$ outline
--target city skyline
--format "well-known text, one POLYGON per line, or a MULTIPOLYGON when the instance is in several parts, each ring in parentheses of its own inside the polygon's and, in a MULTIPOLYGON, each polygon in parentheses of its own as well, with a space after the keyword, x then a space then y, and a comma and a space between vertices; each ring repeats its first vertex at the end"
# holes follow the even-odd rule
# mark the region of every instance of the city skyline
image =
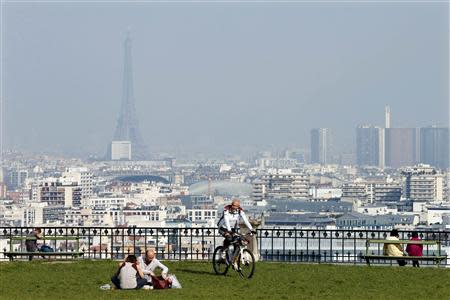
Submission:
POLYGON ((94 5, 89 13, 82 4, 65 8, 58 6, 43 6, 29 7, 7 3, 5 7, 4 48, 5 147, 37 152, 56 151, 63 153, 104 155, 104 146, 111 141, 111 127, 115 122, 120 103, 123 54, 119 45, 123 41, 125 29, 131 25, 135 42, 134 57, 136 108, 144 139, 151 142, 150 147, 156 151, 171 149, 191 151, 229 151, 228 149, 295 146, 308 148, 310 128, 331 128, 336 135, 336 148, 353 151, 354 129, 358 124, 382 125, 383 106, 388 103, 392 106, 393 127, 419 127, 448 124, 448 38, 445 34, 448 22, 448 12, 439 6, 403 6, 396 8, 380 4, 374 8, 349 6, 360 14, 350 14, 341 6, 280 6, 273 10, 257 5, 250 16, 232 6, 201 6, 196 9, 146 6, 139 10, 132 6, 120 5, 108 7, 100 17, 95 12, 104 7, 94 5), (122 9, 130 13, 121 20, 122 9), (180 21, 190 21, 182 27, 180 21))

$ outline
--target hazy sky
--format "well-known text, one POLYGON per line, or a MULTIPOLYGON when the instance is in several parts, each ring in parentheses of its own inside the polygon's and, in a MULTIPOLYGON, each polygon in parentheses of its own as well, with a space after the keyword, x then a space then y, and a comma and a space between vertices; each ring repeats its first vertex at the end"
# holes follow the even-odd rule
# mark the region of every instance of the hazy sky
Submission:
POLYGON ((228 149, 233 146, 266 145, 295 145, 308 147, 310 127, 330 127, 335 131, 338 144, 350 146, 354 139, 355 125, 362 123, 383 124, 384 104, 391 104, 394 126, 419 126, 448 123, 449 47, 448 5, 443 3, 421 4, 345 4, 195 3, 180 4, 60 3, 35 4, 11 2, 3 5, 3 92, 6 103, 5 126, 8 145, 27 150, 54 150, 104 153, 114 133, 121 100, 123 55, 123 41, 128 27, 132 31, 136 107, 144 137, 150 149, 157 150, 172 147, 195 149, 228 149))

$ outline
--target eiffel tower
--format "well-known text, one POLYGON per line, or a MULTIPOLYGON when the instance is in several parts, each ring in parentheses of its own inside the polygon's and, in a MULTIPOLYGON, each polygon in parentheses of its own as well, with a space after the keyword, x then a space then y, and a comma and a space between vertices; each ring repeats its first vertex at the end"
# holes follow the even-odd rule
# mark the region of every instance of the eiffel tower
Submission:
POLYGON ((131 151, 133 160, 144 160, 148 158, 148 150, 140 132, 138 119, 136 114, 133 87, 132 53, 131 55, 132 40, 128 31, 124 44, 124 59, 123 82, 123 89, 121 109, 114 136, 115 141, 131 141, 131 151))

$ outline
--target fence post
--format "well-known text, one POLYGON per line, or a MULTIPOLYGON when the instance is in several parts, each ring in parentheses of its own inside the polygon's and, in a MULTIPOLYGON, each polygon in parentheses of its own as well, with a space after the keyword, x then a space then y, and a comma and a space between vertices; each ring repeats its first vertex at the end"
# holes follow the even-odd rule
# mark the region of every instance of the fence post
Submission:
MULTIPOLYGON (((260 259, 257 236, 253 235, 250 242, 248 246, 248 250, 252 252, 255 258, 255 261, 259 261, 260 259)), ((261 220, 250 220, 251 224, 255 231, 261 224, 261 220)), ((249 229, 244 224, 240 223, 240 229, 243 235, 249 233, 249 229)))

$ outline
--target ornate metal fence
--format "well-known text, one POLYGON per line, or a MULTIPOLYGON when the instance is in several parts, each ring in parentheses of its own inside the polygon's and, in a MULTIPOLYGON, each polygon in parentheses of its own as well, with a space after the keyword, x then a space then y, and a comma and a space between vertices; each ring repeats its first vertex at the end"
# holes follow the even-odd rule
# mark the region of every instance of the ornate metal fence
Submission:
MULTIPOLYGON (((305 262, 330 263, 363 264, 367 262, 360 257, 366 253, 366 240, 373 239, 381 240, 386 238, 389 234, 390 230, 335 230, 293 229, 261 229, 258 236, 259 252, 263 260, 274 261, 305 262)), ((424 240, 440 241, 442 253, 447 254, 450 249, 450 231, 418 231, 420 237, 424 240)), ((383 244, 371 244, 369 250, 369 254, 381 254, 383 251, 383 244)), ((426 245, 424 248, 424 255, 431 256, 437 253, 437 245, 426 245)), ((400 231, 400 240, 408 240, 411 235, 411 231, 400 231)), ((392 264, 393 262, 389 260, 377 262, 384 264, 392 264)), ((443 262, 443 264, 448 265, 449 260, 443 262)), ((427 262, 424 264, 431 264, 434 262, 427 262)))
MULTIPOLYGON (((84 252, 83 259, 122 259, 129 254, 140 254, 148 248, 154 248, 160 258, 174 260, 210 260, 216 246, 221 244, 223 239, 214 228, 172 228, 122 227, 46 227, 42 229, 44 238, 40 243, 45 243, 51 247, 57 252, 65 252, 76 251, 74 241, 67 238, 76 236, 80 238, 80 250, 84 252), (57 237, 58 239, 45 241, 45 237, 57 237)), ((389 230, 331 230, 262 228, 258 230, 257 236, 258 252, 261 259, 267 261, 358 264, 365 263, 360 257, 366 252, 366 239, 383 239, 389 234, 389 230)), ((28 227, 0 227, 0 247, 5 253, 10 247, 11 237, 26 236, 31 232, 32 228, 28 227)), ((447 254, 450 250, 450 231, 418 231, 420 237, 424 240, 440 240, 443 254, 447 254)), ((25 241, 20 240, 13 240, 13 251, 25 251, 25 241)), ((426 245, 424 249, 424 255, 434 255, 437 250, 436 245, 426 245)), ((383 245, 376 244, 370 247, 370 253, 381 253, 383 245)), ((400 239, 409 239, 410 231, 400 231, 400 239)), ((450 262, 448 259, 442 263, 448 266, 450 262)), ((1 255, 0 259, 4 260, 7 256, 1 255)), ((379 262, 391 264, 391 261, 379 262)))

